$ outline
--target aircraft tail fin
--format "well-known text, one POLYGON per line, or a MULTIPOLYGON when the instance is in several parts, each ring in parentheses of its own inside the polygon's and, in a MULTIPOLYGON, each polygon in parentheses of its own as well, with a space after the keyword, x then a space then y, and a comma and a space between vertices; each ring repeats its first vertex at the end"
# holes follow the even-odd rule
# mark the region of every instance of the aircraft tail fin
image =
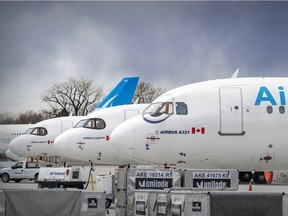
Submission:
POLYGON ((238 74, 240 69, 238 67, 231 77, 231 79, 238 78, 238 74))
POLYGON ((96 108, 96 109, 101 108, 103 108, 115 106, 129 104, 131 104, 139 79, 139 77, 126 77, 122 79, 117 85, 103 100, 96 108))

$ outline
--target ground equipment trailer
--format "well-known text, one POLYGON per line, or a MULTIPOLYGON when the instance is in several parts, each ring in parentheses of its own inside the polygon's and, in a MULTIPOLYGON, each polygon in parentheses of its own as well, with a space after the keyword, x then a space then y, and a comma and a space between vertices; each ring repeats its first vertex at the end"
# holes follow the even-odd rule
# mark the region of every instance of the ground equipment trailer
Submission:
POLYGON ((84 189, 84 185, 86 184, 86 181, 82 181, 81 178, 81 167, 40 167, 39 177, 37 181, 38 185, 38 188, 73 188, 84 189))

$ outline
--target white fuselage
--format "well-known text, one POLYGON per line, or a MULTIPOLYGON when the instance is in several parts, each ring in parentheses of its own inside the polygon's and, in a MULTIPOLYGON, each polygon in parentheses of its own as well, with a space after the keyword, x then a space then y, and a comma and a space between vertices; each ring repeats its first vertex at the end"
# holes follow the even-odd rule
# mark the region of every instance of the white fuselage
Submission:
POLYGON ((170 165, 188 168, 235 168, 243 171, 254 170, 274 170, 287 169, 288 165, 287 151, 288 147, 288 110, 286 104, 288 100, 288 78, 237 78, 202 82, 181 87, 170 91, 157 98, 152 104, 170 103, 173 111, 150 112, 134 118, 119 125, 111 134, 111 141, 114 148, 123 155, 132 160, 137 160, 141 163, 170 165))
POLYGON ((112 107, 95 111, 82 119, 78 126, 67 131, 66 131, 57 137, 54 143, 55 151, 66 158, 73 160, 87 161, 94 162, 98 164, 124 164, 131 160, 129 160, 114 150, 109 141, 111 133, 114 128, 121 123, 133 117, 141 114, 144 109, 149 105, 146 104, 134 104, 130 105, 125 105, 112 107), (94 123, 100 121, 103 123, 101 127, 97 127, 94 123))

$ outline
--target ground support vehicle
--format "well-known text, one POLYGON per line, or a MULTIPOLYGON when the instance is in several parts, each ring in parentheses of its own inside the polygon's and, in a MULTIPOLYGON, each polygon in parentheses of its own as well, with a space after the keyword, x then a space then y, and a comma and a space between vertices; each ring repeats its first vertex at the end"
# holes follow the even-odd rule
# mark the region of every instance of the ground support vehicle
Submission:
POLYGON ((0 173, 2 181, 6 183, 10 181, 11 180, 13 180, 18 183, 19 182, 22 180, 26 179, 37 180, 38 178, 40 168, 38 164, 39 163, 33 162, 21 161, 15 164, 10 167, 4 168, 0 170, 0 173))
POLYGON ((38 188, 73 188, 84 189, 84 184, 85 186, 86 181, 81 180, 81 167, 40 167, 39 177, 37 181, 38 185, 38 188))

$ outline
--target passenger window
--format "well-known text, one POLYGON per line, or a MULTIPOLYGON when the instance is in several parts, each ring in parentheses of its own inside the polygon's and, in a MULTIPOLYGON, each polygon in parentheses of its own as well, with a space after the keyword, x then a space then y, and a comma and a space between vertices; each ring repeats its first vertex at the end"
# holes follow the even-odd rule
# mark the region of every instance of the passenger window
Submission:
POLYGON ((187 115, 188 113, 187 105, 183 102, 176 102, 176 114, 179 115, 187 115))
POLYGON ((285 112, 285 107, 284 106, 280 106, 279 109, 280 114, 284 114, 285 112))
POLYGON ((268 114, 272 114, 273 112, 273 107, 271 106, 267 106, 267 112, 268 114))

